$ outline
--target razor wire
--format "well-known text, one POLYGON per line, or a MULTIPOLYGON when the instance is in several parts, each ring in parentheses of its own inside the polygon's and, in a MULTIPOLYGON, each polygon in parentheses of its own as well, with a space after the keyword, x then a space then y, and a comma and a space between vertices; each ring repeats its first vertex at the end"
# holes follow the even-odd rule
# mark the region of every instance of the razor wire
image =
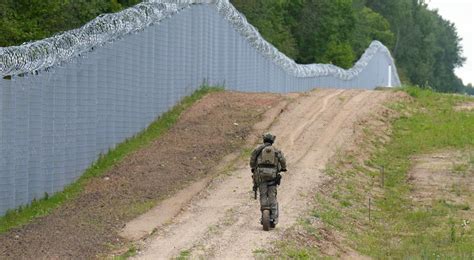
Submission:
MULTIPOLYGON (((342 80, 350 80, 357 76, 367 65, 376 53, 380 52, 385 54, 387 58, 393 60, 388 49, 381 43, 377 41, 372 42, 368 48, 352 68, 346 70, 331 64, 309 64, 305 65, 299 64, 281 52, 263 38, 255 27, 251 25, 241 13, 227 0, 206 1, 202 0, 148 0, 117 13, 101 15, 80 28, 62 33, 47 39, 28 43, 18 46, 0 48, 0 76, 15 75, 32 72, 59 65, 85 53, 96 47, 118 39, 132 33, 136 32, 176 14, 181 10, 196 4, 210 4, 215 5, 219 13, 257 50, 265 57, 282 68, 287 73, 296 77, 309 77, 334 76, 342 80)), ((401 84, 396 72, 394 80, 395 84, 401 84)))

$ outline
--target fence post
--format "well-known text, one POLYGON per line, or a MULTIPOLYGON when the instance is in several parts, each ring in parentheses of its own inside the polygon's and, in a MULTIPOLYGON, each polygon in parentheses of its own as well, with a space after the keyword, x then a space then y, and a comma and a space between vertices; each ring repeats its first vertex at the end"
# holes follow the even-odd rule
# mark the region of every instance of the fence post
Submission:
POLYGON ((390 64, 388 67, 388 87, 392 87, 392 67, 390 64))

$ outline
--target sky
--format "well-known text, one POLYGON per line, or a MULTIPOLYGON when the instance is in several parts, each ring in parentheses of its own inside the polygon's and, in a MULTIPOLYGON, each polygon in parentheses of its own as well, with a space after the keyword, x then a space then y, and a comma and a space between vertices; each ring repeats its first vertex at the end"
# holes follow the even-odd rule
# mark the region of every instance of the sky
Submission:
POLYGON ((473 37, 474 31, 474 0, 429 0, 427 1, 429 9, 438 9, 438 13, 444 18, 454 23, 455 24, 459 35, 462 39, 461 44, 463 48, 463 56, 467 58, 464 66, 455 70, 456 75, 461 78, 466 85, 470 83, 474 84, 474 41, 473 37))

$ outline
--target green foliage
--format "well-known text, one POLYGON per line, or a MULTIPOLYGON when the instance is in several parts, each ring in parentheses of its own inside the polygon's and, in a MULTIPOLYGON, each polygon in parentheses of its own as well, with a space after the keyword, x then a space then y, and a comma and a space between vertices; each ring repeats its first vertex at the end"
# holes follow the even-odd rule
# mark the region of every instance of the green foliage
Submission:
POLYGON ((363 7, 357 11, 355 17, 356 21, 355 30, 353 34, 352 46, 356 55, 360 57, 369 45, 373 40, 380 40, 383 44, 389 48, 392 48, 394 43, 395 38, 394 34, 390 29, 390 25, 386 19, 381 15, 375 12, 371 9, 367 7, 363 7))
POLYGON ((298 10, 292 11, 297 15, 296 24, 292 29, 297 41, 299 53, 297 61, 301 63, 330 63, 347 68, 352 66, 355 56, 351 47, 350 41, 354 28, 355 18, 351 0, 306 0, 303 6, 298 10))
POLYGON ((48 37, 56 33, 80 27, 94 18, 103 13, 117 12, 124 8, 142 2, 138 0, 76 0, 72 1, 52 0, 2 0, 0 3, 0 46, 7 46, 18 45, 23 43, 48 37))
POLYGON ((258 29, 263 37, 281 51, 290 57, 296 58, 298 52, 296 48, 296 41, 291 33, 289 24, 285 20, 289 16, 287 7, 290 0, 261 0, 257 1, 253 0, 233 0, 232 2, 240 12, 244 13, 249 22, 258 29))
POLYGON ((353 66, 355 58, 353 51, 349 43, 347 42, 342 43, 330 42, 327 47, 327 50, 323 54, 321 60, 322 63, 328 63, 335 64, 341 67, 345 68, 349 68, 353 66))
MULTIPOLYGON (((127 155, 139 149, 147 146, 154 140, 164 134, 178 119, 180 114, 205 95, 209 93, 223 90, 219 87, 215 87, 203 86, 190 96, 186 97, 178 104, 169 111, 165 113, 142 132, 118 145, 112 150, 102 156, 91 166, 87 170, 77 181, 69 185, 62 191, 50 196, 47 193, 42 200, 36 200, 26 207, 21 207, 16 210, 9 211, 6 215, 0 218, 0 233, 4 232, 27 223, 35 218, 47 215, 53 210, 62 204, 76 197, 90 180, 100 176, 113 166, 120 162, 127 155)), ((130 209, 134 211, 141 212, 152 207, 150 203, 136 205, 136 208, 130 209)))
POLYGON ((435 11, 429 10, 424 1, 402 0, 395 1, 373 0, 367 0, 367 6, 371 8, 385 17, 389 21, 391 28, 395 35, 395 43, 392 48, 392 53, 396 59, 399 70, 411 83, 416 84, 420 86, 431 87, 436 90, 444 92, 460 92, 465 90, 461 80, 456 77, 454 73, 455 68, 461 66, 464 62, 460 40, 455 27, 452 23, 444 19, 435 11))
POLYGON ((361 56, 372 40, 378 40, 385 44, 391 50, 396 62, 401 79, 407 83, 412 83, 420 86, 429 87, 442 92, 460 92, 473 94, 474 90, 468 87, 464 87, 462 81, 454 75, 454 69, 462 65, 464 61, 460 44, 460 38, 453 24, 439 16, 437 12, 428 9, 424 1, 402 0, 393 1, 377 0, 268 0, 261 1, 240 0, 234 0, 233 3, 261 33, 268 40, 283 52, 300 63, 331 63, 346 68, 351 67, 356 59, 361 56))
POLYGON ((137 255, 137 249, 133 244, 124 254, 117 256, 112 257, 113 260, 125 260, 130 258, 136 255, 137 255))
POLYGON ((179 256, 174 259, 176 260, 185 260, 190 259, 191 253, 192 252, 188 250, 184 250, 180 252, 179 256))

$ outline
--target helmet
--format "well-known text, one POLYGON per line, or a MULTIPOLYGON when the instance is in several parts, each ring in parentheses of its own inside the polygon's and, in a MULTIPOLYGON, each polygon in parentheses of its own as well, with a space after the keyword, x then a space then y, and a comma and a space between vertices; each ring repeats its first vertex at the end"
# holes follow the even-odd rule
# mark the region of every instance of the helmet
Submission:
POLYGON ((276 136, 275 136, 270 133, 266 133, 261 137, 263 137, 263 141, 266 143, 272 143, 272 145, 275 140, 276 138, 276 136))

